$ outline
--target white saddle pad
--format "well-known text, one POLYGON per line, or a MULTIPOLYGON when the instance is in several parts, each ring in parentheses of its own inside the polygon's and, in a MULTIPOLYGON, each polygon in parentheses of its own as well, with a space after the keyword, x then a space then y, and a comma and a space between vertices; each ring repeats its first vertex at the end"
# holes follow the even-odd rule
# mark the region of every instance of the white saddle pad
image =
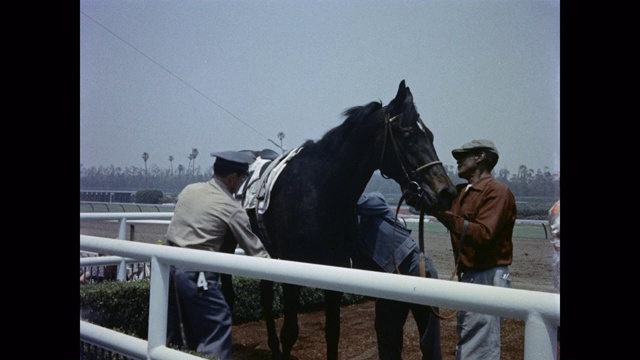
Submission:
POLYGON ((280 156, 272 161, 264 172, 262 178, 260 175, 260 169, 256 169, 247 183, 246 191, 243 205, 245 209, 256 209, 259 214, 264 214, 268 208, 269 204, 271 190, 281 172, 291 159, 298 154, 302 147, 298 147, 280 156))

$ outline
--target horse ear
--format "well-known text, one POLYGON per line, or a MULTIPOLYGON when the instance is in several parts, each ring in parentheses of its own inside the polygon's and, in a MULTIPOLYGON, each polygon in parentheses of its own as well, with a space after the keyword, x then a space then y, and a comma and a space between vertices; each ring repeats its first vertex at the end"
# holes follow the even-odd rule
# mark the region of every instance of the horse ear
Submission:
POLYGON ((406 90, 405 81, 404 79, 400 82, 397 94, 395 100, 397 101, 404 100, 404 97, 406 97, 406 90))
POLYGON ((404 102, 407 96, 407 93, 409 89, 405 85, 405 80, 402 80, 399 85, 398 91, 395 98, 394 98, 387 107, 391 110, 397 111, 401 111, 404 102))
POLYGON ((409 87, 405 85, 405 80, 402 80, 399 87, 398 94, 395 96, 398 97, 402 88, 403 94, 402 98, 403 102, 411 102, 413 101, 413 97, 409 87))

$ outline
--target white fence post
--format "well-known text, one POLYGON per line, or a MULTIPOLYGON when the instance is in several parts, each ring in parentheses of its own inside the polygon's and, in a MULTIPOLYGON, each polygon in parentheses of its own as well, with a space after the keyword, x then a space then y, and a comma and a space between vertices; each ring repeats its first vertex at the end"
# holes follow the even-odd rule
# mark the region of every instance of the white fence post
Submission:
POLYGON ((119 228, 118 239, 126 239, 126 233, 127 217, 122 217, 119 221, 119 228))
POLYGON ((166 344, 167 324, 168 300, 170 265, 159 262, 157 256, 151 257, 151 267, 153 275, 151 278, 149 311, 149 320, 148 347, 150 353, 157 347, 164 347, 166 344))

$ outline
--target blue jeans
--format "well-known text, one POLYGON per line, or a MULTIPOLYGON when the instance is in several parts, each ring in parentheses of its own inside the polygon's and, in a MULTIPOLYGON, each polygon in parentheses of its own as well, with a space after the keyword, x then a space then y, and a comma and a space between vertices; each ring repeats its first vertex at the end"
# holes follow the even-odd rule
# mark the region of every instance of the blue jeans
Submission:
MULTIPOLYGON (((456 346, 456 360, 476 360, 500 360, 501 350, 501 340, 500 336, 501 326, 501 317, 497 316, 465 311, 458 311, 457 326, 458 342, 456 346)), ((462 273, 460 281, 462 282, 511 288, 511 279, 507 266, 500 266, 480 271, 469 271, 462 273)))

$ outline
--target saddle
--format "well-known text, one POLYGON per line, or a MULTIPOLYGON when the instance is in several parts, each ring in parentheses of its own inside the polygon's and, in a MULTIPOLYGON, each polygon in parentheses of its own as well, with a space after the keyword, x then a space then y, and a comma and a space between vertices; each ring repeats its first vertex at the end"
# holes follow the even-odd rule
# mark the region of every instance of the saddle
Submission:
POLYGON ((299 153, 302 147, 297 147, 271 161, 265 162, 253 171, 247 182, 241 198, 241 203, 244 209, 248 212, 254 212, 259 229, 262 234, 262 239, 264 243, 271 244, 262 215, 267 211, 269 204, 271 191, 277 179, 290 160, 299 153))
POLYGON ((242 205, 246 210, 255 209, 257 214, 262 215, 265 213, 269 205, 270 195, 271 190, 281 172, 287 164, 294 156, 298 154, 302 147, 298 147, 284 154, 269 162, 265 162, 260 169, 256 169, 250 177, 247 183, 242 200, 242 205))

